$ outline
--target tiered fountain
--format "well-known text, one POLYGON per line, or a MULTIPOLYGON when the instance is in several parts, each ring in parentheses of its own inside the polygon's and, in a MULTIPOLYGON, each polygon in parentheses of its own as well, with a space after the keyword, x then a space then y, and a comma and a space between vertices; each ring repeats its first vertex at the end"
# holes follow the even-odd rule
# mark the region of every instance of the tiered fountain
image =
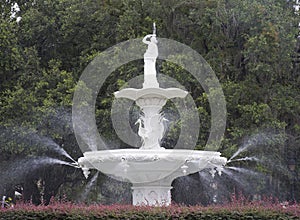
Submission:
POLYGON ((133 205, 167 206, 171 204, 171 183, 175 178, 197 172, 202 170, 208 168, 213 176, 218 172, 220 176, 222 170, 227 161, 219 152, 211 151, 201 151, 181 149, 164 149, 160 144, 166 130, 163 115, 161 111, 167 100, 174 98, 185 98, 188 92, 178 88, 160 88, 156 74, 156 60, 158 56, 158 50, 155 29, 155 24, 153 33, 144 37, 143 42, 149 46, 144 56, 144 81, 142 89, 129 88, 123 89, 114 93, 116 99, 123 98, 134 100, 141 110, 141 115, 137 122, 139 125, 138 134, 142 141, 142 146, 138 149, 123 149, 92 151, 85 152, 83 157, 79 158, 78 163, 82 169, 86 177, 88 177, 90 169, 96 169, 108 175, 117 177, 119 179, 132 182, 132 187, 133 205))

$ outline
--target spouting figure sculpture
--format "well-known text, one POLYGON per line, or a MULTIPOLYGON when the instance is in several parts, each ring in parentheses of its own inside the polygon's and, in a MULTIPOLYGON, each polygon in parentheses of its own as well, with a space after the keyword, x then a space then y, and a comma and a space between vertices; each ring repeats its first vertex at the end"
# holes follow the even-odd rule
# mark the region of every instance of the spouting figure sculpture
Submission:
POLYGON ((210 151, 203 151, 179 149, 164 149, 160 144, 166 130, 164 121, 166 120, 161 112, 163 107, 169 99, 176 98, 185 98, 188 92, 178 88, 160 88, 157 78, 156 69, 156 60, 158 56, 158 51, 155 24, 153 34, 146 35, 143 39, 143 43, 147 44, 148 47, 144 55, 144 81, 142 89, 130 88, 123 89, 114 93, 117 99, 124 98, 132 100, 140 107, 142 113, 136 123, 138 126, 138 134, 142 141, 142 146, 138 149, 124 149, 106 150, 85 152, 83 157, 79 158, 78 163, 87 178, 90 169, 96 169, 108 175, 114 176, 132 183, 132 193, 133 205, 166 206, 171 205, 171 183, 175 178, 197 172, 207 168, 211 169, 210 173, 214 176, 217 171, 220 176, 227 159, 220 156, 220 152, 210 151))

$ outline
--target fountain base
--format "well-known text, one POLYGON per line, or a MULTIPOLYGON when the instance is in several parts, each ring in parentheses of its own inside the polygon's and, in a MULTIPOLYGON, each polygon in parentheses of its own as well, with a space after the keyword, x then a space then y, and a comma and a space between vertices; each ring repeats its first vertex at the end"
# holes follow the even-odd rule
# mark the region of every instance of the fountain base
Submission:
POLYGON ((79 158, 78 163, 87 178, 90 169, 96 169, 106 174, 122 181, 127 181, 133 183, 133 205, 167 206, 171 204, 171 183, 175 178, 193 173, 198 172, 204 169, 210 169, 213 176, 217 173, 221 174, 223 167, 226 163, 227 159, 220 156, 222 153, 210 151, 201 151, 178 149, 163 149, 155 150, 133 149, 119 149, 115 150, 109 150, 85 152, 83 157, 79 158))

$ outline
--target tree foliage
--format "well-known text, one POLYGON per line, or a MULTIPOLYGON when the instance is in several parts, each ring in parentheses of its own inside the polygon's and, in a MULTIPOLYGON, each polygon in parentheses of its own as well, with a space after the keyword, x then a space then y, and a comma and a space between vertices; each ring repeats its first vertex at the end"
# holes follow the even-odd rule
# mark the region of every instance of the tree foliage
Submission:
MULTIPOLYGON (((76 159, 82 154, 74 138, 71 122, 72 97, 77 82, 83 70, 89 62, 103 50, 121 41, 143 36, 151 31, 152 21, 157 23, 159 37, 170 38, 186 44, 201 54, 211 66, 221 82, 227 102, 227 126, 221 150, 225 156, 229 157, 247 140, 259 133, 275 136, 276 142, 260 142, 252 153, 278 161, 278 166, 285 167, 289 159, 300 156, 300 76, 298 56, 300 52, 298 32, 299 13, 295 13, 290 1, 270 0, 230 0, 180 1, 140 0, 136 1, 68 0, 46 0, 42 1, 28 0, 17 1, 20 10, 12 18, 11 7, 17 2, 11 0, 1 3, 0 30, 0 128, 3 134, 0 144, 0 157, 3 169, 12 161, 40 155, 49 155, 48 149, 28 137, 47 137, 60 145, 76 159), (17 22, 17 15, 22 18, 17 22)), ((141 63, 137 61, 128 64, 115 71, 107 80, 97 99, 97 116, 98 130, 109 140, 116 140, 110 120, 112 93, 141 72, 141 63)), ((42 167, 35 172, 13 180, 14 185, 21 184, 29 197, 42 192, 37 186, 38 181, 43 182, 47 201, 60 190, 67 190, 69 182, 80 182, 83 178, 70 174, 69 168, 55 169, 51 167, 42 167), (56 172, 59 178, 53 178, 56 172)), ((189 90, 197 105, 201 122, 201 128, 197 148, 201 149, 205 144, 208 137, 210 125, 210 110, 206 93, 191 75, 172 63, 158 61, 158 70, 176 79, 189 90)), ((249 167, 266 173, 270 180, 275 194, 277 185, 289 185, 287 172, 278 175, 278 167, 256 164, 243 163, 245 167, 249 167)), ((300 161, 298 159, 296 168, 299 174, 300 161)), ((284 192, 281 198, 287 197, 289 192, 284 192)), ((231 190, 234 190, 235 183, 231 183, 231 190)))

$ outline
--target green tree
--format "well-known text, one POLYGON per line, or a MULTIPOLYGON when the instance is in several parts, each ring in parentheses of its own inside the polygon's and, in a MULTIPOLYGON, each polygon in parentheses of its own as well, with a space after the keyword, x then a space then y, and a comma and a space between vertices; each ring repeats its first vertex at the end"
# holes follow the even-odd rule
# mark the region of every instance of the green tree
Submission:
MULTIPOLYGON (((71 117, 72 98, 75 86, 81 73, 88 63, 102 51, 121 41, 143 36, 151 32, 152 22, 156 22, 158 36, 173 39, 188 45, 201 54, 211 66, 220 80, 224 91, 227 103, 227 127, 221 150, 225 156, 230 157, 245 141, 262 133, 266 141, 258 144, 249 152, 267 160, 266 155, 285 166, 287 158, 299 154, 300 119, 299 80, 299 67, 297 59, 299 52, 299 40, 297 44, 299 13, 294 13, 292 5, 284 1, 258 0, 253 1, 247 0, 166 1, 152 0, 125 1, 51 0, 41 1, 26 0, 17 2, 21 10, 15 15, 23 18, 17 23, 15 18, 11 18, 11 8, 16 2, 7 0, 1 5, 0 28, 0 106, 0 128, 3 132, 0 148, 2 165, 7 167, 12 161, 39 156, 58 156, 44 144, 30 140, 30 137, 46 137, 61 146, 75 158, 81 155, 72 130, 71 117)), ((76 171, 74 176, 67 167, 61 169, 45 166, 19 179, 5 181, 26 185, 26 199, 34 195, 38 204, 42 190, 47 201, 60 190, 72 193, 68 185, 69 181, 79 185, 83 177, 76 171)), ((110 110, 114 92, 132 78, 142 73, 142 62, 134 61, 121 67, 111 74, 98 95, 96 109, 97 125, 100 132, 107 140, 117 140, 110 119, 110 110)), ((180 67, 171 63, 158 61, 159 71, 176 79, 190 92, 197 105, 201 121, 201 128, 197 148, 201 149, 205 144, 208 137, 210 125, 210 113, 208 97, 194 77, 180 67)), ((275 185, 286 184, 287 174, 268 164, 254 164, 249 162, 240 165, 263 172, 271 179, 277 178, 277 182, 272 182, 276 194, 275 185)), ((179 127, 172 129, 168 137, 169 142, 178 135, 179 127)), ((225 177, 231 192, 238 185, 225 177)), ((253 191, 262 189, 267 182, 263 180, 253 191)), ((243 152, 242 156, 247 156, 247 152, 243 152)))

